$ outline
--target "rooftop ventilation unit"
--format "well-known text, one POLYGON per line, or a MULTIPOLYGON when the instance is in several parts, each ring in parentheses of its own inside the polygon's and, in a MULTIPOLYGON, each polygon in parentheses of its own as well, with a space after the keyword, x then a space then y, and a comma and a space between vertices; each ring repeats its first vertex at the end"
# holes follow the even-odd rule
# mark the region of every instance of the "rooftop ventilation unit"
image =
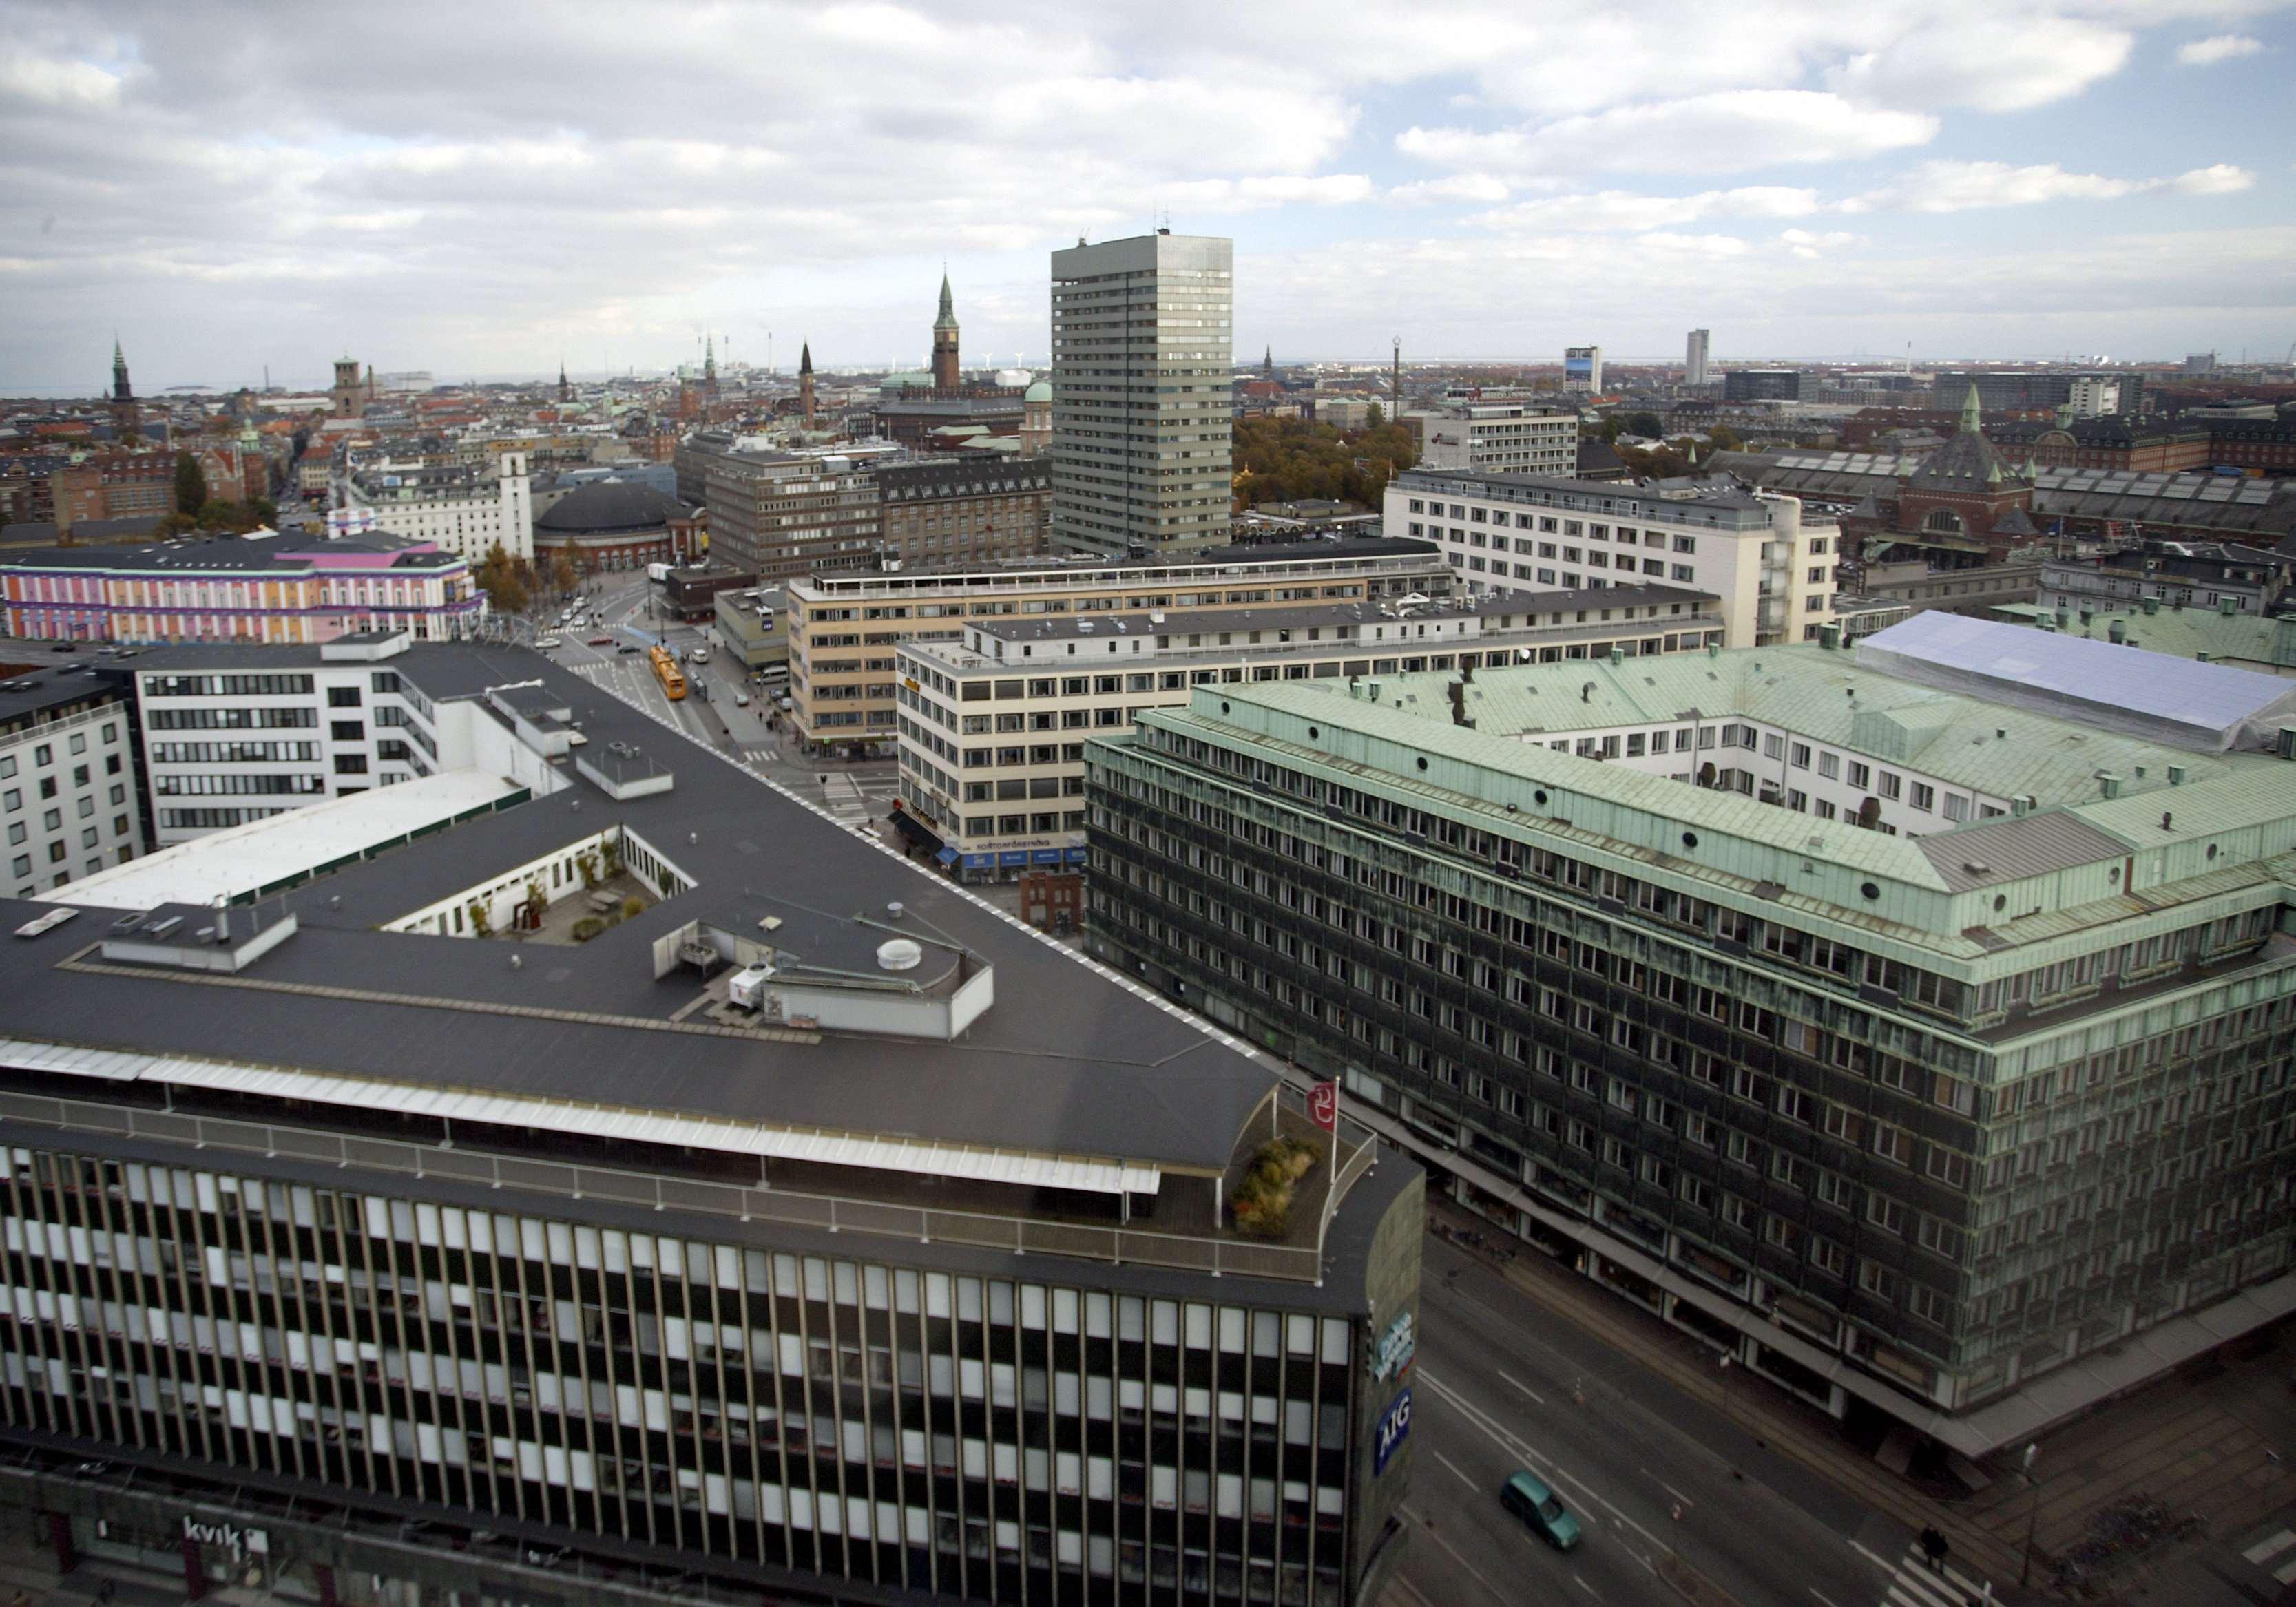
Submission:
POLYGON ((890 939, 879 947, 876 952, 878 964, 883 971, 898 972, 916 969, 922 962, 922 948, 915 940, 903 938, 890 939))

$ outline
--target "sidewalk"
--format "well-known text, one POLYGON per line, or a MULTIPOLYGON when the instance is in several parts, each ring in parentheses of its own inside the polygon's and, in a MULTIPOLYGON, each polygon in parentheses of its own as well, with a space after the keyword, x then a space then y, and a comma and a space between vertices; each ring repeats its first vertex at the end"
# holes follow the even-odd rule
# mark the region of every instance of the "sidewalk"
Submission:
MULTIPOLYGON (((2225 1537, 2296 1498, 2296 1464, 2276 1461, 2275 1449, 2296 1459, 2296 1394, 2292 1394, 2287 1357, 2270 1341, 2246 1357, 2184 1370, 2042 1438, 2035 1465, 2039 1480, 2036 1546, 2043 1559, 2081 1540, 2098 1511, 2128 1496, 2144 1496, 2207 1519, 2210 1536, 2225 1537)), ((1933 1524, 1950 1538, 1956 1561, 1997 1580, 2013 1582, 2020 1573, 2032 1495, 2013 1466, 1986 1465, 1995 1482, 1960 1501, 1939 1501, 1862 1453, 1831 1419, 1749 1374, 1731 1398, 1731 1409, 1783 1454, 1914 1532, 1933 1524)), ((1695 1339, 1606 1291, 1536 1250, 1510 1241, 1513 1259, 1491 1265, 1494 1273, 1698 1400, 1714 1398, 1712 1352, 1695 1339)), ((1431 1210, 1454 1226, 1489 1226, 1463 1206, 1431 1194, 1431 1210)), ((2049 1570, 2037 1562, 2034 1587, 2046 1588, 2049 1570)))
MULTIPOLYGON (((32 1541, 17 1528, 0 1546, 0 1607, 8 1607, 20 1589, 32 1607, 87 1607, 101 1600, 101 1587, 108 1581, 111 1584, 111 1607, 183 1607, 190 1599, 181 1573, 166 1574, 85 1555, 68 1577, 57 1574, 52 1550, 32 1541)), ((200 1607, 280 1607, 306 1598, 210 1583, 200 1607)))

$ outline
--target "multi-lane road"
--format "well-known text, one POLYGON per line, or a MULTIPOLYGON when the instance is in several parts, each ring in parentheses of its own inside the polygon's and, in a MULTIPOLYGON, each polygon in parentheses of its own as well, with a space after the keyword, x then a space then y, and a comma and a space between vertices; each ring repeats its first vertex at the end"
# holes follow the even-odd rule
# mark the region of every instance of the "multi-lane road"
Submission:
POLYGON ((1427 1244, 1413 1393, 1412 1549, 1389 1600, 1455 1607, 1513 1607, 1534 1601, 1634 1605, 1676 1599, 1661 1575, 1670 1554, 1746 1607, 1955 1607, 1984 1582, 1939 1578, 1920 1567, 1911 1532, 1760 1444, 1731 1409, 1719 1370, 1711 1395, 1686 1395, 1544 1308, 1466 1251, 1431 1237, 1427 1244), (1517 1467, 1544 1478, 1580 1520, 1585 1537, 1576 1551, 1559 1554, 1499 1505, 1496 1490, 1517 1467))
POLYGON ((577 622, 560 629, 546 618, 529 629, 532 636, 555 636, 562 644, 547 656, 611 694, 715 749, 734 754, 760 774, 824 805, 838 819, 854 826, 882 818, 898 790, 897 769, 891 762, 816 761, 802 754, 794 737, 768 725, 769 699, 750 690, 745 669, 707 627, 666 621, 654 615, 655 589, 642 573, 605 581, 598 593, 584 599, 586 621, 593 611, 605 615, 603 627, 577 622), (701 646, 710 648, 708 663, 685 665, 692 694, 675 703, 665 695, 644 652, 620 653, 620 646, 645 647, 658 642, 683 653, 701 646), (612 636, 611 645, 592 646, 590 638, 612 636), (735 701, 743 693, 751 698, 745 707, 735 701))

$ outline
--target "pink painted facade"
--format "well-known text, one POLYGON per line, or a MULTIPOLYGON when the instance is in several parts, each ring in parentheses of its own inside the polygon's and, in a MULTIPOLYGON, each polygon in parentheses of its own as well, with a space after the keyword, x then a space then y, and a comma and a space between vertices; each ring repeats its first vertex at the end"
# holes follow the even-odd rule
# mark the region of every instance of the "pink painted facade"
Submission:
POLYGON ((52 549, 20 554, 0 564, 0 597, 9 634, 19 638, 130 643, 241 641, 275 644, 313 644, 370 628, 409 628, 418 639, 449 639, 473 634, 487 607, 464 560, 428 542, 375 534, 340 540, 317 537, 176 543, 139 548, 52 549))

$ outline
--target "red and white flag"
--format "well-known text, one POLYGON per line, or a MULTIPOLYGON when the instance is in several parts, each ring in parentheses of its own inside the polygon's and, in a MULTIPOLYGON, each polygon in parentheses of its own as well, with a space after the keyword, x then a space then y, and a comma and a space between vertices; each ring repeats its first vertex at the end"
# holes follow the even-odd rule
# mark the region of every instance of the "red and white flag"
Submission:
POLYGON ((1338 1078, 1314 1085, 1309 1093, 1308 1110, 1311 1118, 1317 1127, 1336 1134, 1340 1099, 1341 1085, 1338 1078))

